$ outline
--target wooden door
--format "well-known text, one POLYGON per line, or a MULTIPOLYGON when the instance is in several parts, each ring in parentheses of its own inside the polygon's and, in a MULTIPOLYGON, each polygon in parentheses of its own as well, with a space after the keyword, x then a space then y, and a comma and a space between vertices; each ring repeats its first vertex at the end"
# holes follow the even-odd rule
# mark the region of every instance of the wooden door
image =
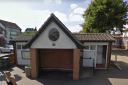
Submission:
POLYGON ((43 49, 45 50, 41 50, 39 51, 40 61, 40 67, 46 69, 61 69, 65 70, 68 69, 72 69, 73 63, 73 50, 67 49, 43 49))

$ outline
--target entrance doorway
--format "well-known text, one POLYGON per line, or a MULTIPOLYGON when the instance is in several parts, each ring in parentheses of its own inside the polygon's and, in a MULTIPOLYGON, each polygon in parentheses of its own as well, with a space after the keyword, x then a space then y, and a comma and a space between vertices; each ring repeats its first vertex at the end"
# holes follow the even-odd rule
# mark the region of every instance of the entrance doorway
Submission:
POLYGON ((107 49, 107 45, 89 45, 85 46, 85 49, 83 51, 83 67, 90 67, 101 68, 105 68, 106 67, 106 63, 107 57, 106 58, 107 54, 106 55, 107 51, 106 53, 107 49))
POLYGON ((96 64, 96 68, 105 68, 106 62, 106 55, 107 45, 97 45, 97 51, 96 64))
POLYGON ((95 62, 97 53, 96 50, 96 45, 89 45, 84 47, 86 48, 83 50, 83 67, 95 67, 96 66, 94 62, 95 62))

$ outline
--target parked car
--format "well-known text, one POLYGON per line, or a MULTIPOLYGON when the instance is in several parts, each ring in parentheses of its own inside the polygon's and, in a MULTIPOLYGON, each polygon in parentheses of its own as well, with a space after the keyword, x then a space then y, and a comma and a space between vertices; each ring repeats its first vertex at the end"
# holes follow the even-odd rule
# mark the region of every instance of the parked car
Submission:
POLYGON ((9 53, 13 52, 13 45, 7 45, 4 47, 0 47, 0 53, 9 53))

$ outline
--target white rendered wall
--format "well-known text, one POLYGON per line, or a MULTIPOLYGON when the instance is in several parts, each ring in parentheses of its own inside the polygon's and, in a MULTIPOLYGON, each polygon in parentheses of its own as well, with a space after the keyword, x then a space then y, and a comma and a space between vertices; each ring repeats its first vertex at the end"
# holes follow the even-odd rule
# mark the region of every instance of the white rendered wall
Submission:
MULTIPOLYGON (((30 59, 28 59, 22 58, 25 56, 22 54, 22 50, 26 50, 27 49, 22 49, 24 47, 20 47, 22 48, 20 49, 17 49, 17 45, 22 45, 22 46, 26 44, 26 42, 16 42, 16 48, 17 60, 18 65, 29 65, 30 63, 30 59)), ((27 54, 31 54, 28 52, 27 52, 27 54)), ((27 56, 30 57, 29 55, 27 56)), ((29 50, 29 49, 28 48, 28 50, 29 50)))
POLYGON ((43 48, 58 49, 71 49, 76 48, 76 46, 72 40, 60 29, 62 28, 58 28, 60 27, 54 22, 52 22, 48 25, 50 26, 47 26, 43 32, 41 34, 33 43, 31 47, 32 48, 43 48), (51 29, 54 28, 58 29, 58 30, 60 34, 59 39, 57 41, 53 41, 49 40, 48 36, 50 28, 51 29), (55 44, 55 46, 52 45, 55 44))

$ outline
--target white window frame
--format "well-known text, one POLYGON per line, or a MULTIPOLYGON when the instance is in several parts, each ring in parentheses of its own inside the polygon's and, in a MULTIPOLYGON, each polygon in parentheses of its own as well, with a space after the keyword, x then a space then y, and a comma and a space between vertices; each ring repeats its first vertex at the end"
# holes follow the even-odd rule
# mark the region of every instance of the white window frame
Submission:
POLYGON ((31 59, 30 58, 30 54, 28 55, 29 57, 25 57, 24 53, 26 52, 30 53, 30 51, 29 49, 22 49, 21 52, 22 59, 27 60, 31 59))
MULTIPOLYGON (((107 67, 107 63, 108 57, 107 59, 108 47, 108 42, 100 42, 102 43, 96 42, 86 42, 85 41, 84 46, 89 46, 89 50, 84 49, 83 51, 96 51, 96 52, 97 53, 97 47, 99 45, 106 45, 107 46, 106 55, 106 60, 105 67, 100 69, 106 69, 107 67), (96 47, 96 49, 94 50, 90 50, 90 45, 95 45, 96 47)), ((96 61, 95 64, 95 69, 97 69, 96 66, 96 61)), ((97 56, 96 58, 95 56, 95 62, 97 58, 97 56)), ((96 54, 96 56, 98 55, 96 54)))
POLYGON ((26 52, 30 52, 30 50, 28 49, 23 49, 23 48, 26 43, 27 42, 19 42, 21 43, 16 43, 16 49, 21 51, 21 56, 23 60, 30 60, 30 57, 27 58, 23 56, 25 55, 22 53, 26 52), (17 49, 18 45, 20 45, 20 50, 18 47, 17 49))
POLYGON ((84 45, 89 47, 89 49, 86 49, 84 48, 85 51, 96 51, 97 49, 97 45, 84 45), (95 46, 95 49, 94 50, 90 48, 92 47, 90 46, 95 46))

